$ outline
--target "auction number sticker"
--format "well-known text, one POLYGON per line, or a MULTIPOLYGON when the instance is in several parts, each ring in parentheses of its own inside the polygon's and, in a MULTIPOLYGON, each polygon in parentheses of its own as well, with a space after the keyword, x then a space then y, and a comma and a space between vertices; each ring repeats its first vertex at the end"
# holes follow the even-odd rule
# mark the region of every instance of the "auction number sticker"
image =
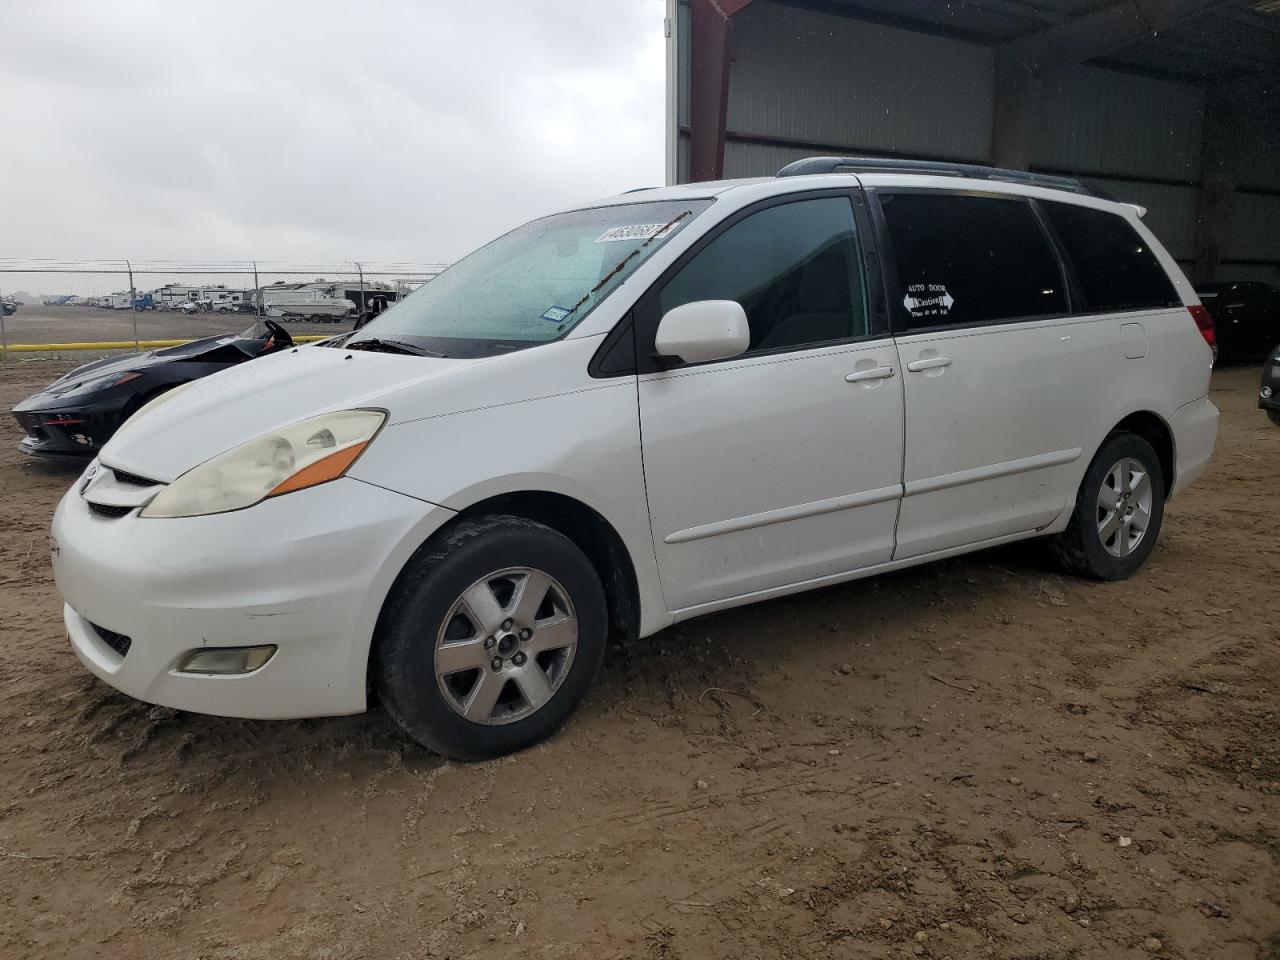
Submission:
POLYGON ((608 229, 597 238, 595 242, 599 243, 625 241, 648 240, 661 234, 667 226, 664 222, 654 224, 642 224, 616 227, 608 229))

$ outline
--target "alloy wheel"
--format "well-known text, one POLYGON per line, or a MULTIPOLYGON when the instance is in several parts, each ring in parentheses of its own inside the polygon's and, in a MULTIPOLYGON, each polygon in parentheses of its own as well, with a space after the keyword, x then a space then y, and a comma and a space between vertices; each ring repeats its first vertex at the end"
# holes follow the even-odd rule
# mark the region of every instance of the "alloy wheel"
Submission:
POLYGON ((1149 470, 1139 461, 1130 457, 1121 460, 1112 466, 1105 476, 1097 498, 1097 533, 1104 548, 1112 557, 1121 558, 1129 556, 1144 539, 1152 519, 1153 488, 1149 470))
POLYGON ((434 650, 434 668, 439 689, 452 710, 471 722, 489 725, 509 723, 528 717, 547 703, 567 678, 578 642, 578 622, 570 597, 561 584, 543 571, 523 566, 496 571, 477 580, 456 599, 438 634, 434 650))

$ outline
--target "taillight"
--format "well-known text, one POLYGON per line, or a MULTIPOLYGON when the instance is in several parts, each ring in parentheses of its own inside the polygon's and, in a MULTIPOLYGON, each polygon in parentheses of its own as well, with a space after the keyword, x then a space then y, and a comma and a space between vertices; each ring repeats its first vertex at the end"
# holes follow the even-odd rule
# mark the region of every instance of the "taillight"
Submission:
POLYGON ((1216 334, 1214 321, 1212 315, 1206 307, 1200 304, 1187 307, 1204 339, 1209 346, 1216 349, 1216 334))

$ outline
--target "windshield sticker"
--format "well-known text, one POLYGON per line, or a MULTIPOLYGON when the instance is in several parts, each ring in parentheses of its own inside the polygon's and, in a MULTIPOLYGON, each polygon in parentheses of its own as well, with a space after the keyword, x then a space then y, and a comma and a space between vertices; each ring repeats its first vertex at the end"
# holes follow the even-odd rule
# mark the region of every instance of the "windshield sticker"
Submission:
POLYGON ((903 300, 904 305, 913 317, 942 316, 948 315, 955 301, 943 284, 929 283, 917 283, 909 285, 903 300))
POLYGON ((567 319, 573 311, 569 309, 557 306, 549 307, 541 316, 541 319, 547 320, 556 323, 560 323, 567 319))
POLYGON ((623 241, 635 241, 652 239, 665 231, 669 224, 660 223, 614 227, 607 230, 596 239, 596 243, 623 241))

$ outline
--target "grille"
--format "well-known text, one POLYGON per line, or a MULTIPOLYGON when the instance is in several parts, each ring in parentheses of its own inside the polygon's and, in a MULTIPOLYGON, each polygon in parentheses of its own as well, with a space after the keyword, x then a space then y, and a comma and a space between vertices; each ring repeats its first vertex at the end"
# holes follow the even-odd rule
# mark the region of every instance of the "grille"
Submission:
POLYGON ((158 481, 153 480, 113 468, 111 469, 117 481, 123 484, 144 487, 149 487, 158 485, 158 481))
POLYGON ((130 637, 105 628, 90 622, 90 625, 106 645, 120 656, 125 658, 131 647, 132 641, 130 637))
POLYGON ((109 519, 117 519, 125 516, 131 512, 136 507, 106 505, 92 502, 88 502, 89 510, 99 516, 109 519))

